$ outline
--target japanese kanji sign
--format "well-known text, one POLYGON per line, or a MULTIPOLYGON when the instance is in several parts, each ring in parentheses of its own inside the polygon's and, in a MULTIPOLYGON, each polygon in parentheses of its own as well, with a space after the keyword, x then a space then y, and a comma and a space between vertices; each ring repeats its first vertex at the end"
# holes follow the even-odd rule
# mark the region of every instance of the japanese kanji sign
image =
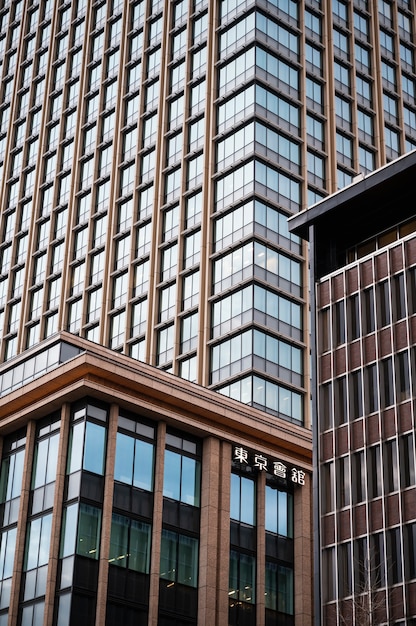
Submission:
POLYGON ((293 483, 301 486, 305 484, 305 471, 301 469, 288 464, 279 460, 271 459, 260 453, 250 451, 238 445, 233 445, 233 461, 245 466, 258 470, 260 472, 264 471, 272 474, 278 478, 289 481, 293 483))

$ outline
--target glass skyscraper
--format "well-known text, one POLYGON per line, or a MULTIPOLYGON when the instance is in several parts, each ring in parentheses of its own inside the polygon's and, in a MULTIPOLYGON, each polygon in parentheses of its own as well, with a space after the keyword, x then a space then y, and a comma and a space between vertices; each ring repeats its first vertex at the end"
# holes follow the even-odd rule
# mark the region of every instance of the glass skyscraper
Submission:
MULTIPOLYGON (((154 602, 134 609, 147 622, 182 626, 215 614, 218 625, 260 626, 278 619, 286 626, 311 623, 308 589, 310 583, 308 498, 310 459, 310 340, 307 244, 289 232, 286 218, 416 146, 415 1, 231 0, 71 0, 5 0, 0 7, 0 346, 2 409, 8 417, 0 425, 4 463, 25 451, 26 498, 2 525, 3 532, 18 533, 20 579, 10 582, 10 560, 3 560, 14 603, 9 615, 0 595, 0 623, 39 625, 45 613, 35 614, 36 594, 45 591, 46 621, 58 620, 57 596, 67 593, 44 585, 48 571, 41 550, 33 562, 23 561, 25 541, 41 547, 43 537, 53 537, 56 558, 66 520, 60 510, 71 505, 80 542, 100 537, 97 508, 107 520, 101 541, 101 564, 90 565, 96 587, 82 591, 75 613, 62 603, 62 615, 76 620, 88 595, 101 594, 97 617, 91 600, 89 622, 127 620, 106 604, 106 557, 116 558, 121 539, 110 548, 112 497, 106 466, 117 484, 115 451, 104 446, 101 471, 79 465, 73 473, 68 430, 89 422, 113 432, 177 453, 178 441, 191 441, 195 453, 184 455, 221 472, 221 495, 214 519, 226 521, 227 544, 215 544, 221 581, 208 609, 211 583, 196 592, 192 606, 186 607, 180 594, 158 614, 156 598, 159 581, 158 541, 179 550, 183 526, 187 553, 196 590, 195 544, 204 525, 198 514, 188 523, 178 504, 175 515, 163 501, 164 468, 156 468, 159 490, 144 513, 114 500, 114 514, 125 518, 115 521, 114 537, 153 537, 151 561, 136 552, 136 560, 153 578, 142 585, 154 602), (216 433, 170 413, 151 410, 153 435, 140 437, 142 411, 111 385, 112 359, 134 373, 153 365, 198 400, 195 383, 219 392, 219 413, 238 399, 253 422, 241 422, 242 442, 235 426, 225 425, 216 433), (109 374, 101 388, 83 380, 83 392, 65 392, 60 403, 47 388, 32 415, 8 394, 18 394, 21 381, 34 381, 33 372, 48 374, 56 364, 69 377, 70 364, 53 356, 42 359, 56 339, 71 344, 67 331, 81 351, 107 355, 109 374), (53 506, 40 477, 42 503, 32 504, 38 482, 34 446, 54 437, 60 431, 60 491, 53 506), (297 466, 307 479, 302 497, 286 480, 297 466), (221 466, 206 442, 209 433, 223 447, 221 466), (260 423, 272 434, 282 429, 273 447, 260 432, 260 423), (241 506, 248 492, 254 504, 252 519, 241 506), (70 476, 86 471, 88 489, 70 476), (266 497, 275 517, 265 521, 266 497), (279 510, 288 511, 286 522, 276 521, 279 510), (170 449, 166 433, 179 439, 170 449), (230 562, 221 563, 221 548, 230 562), (56 413, 47 410, 50 397, 56 413)), ((19 497, 5 482, 4 503, 19 497)), ((114 576, 114 588, 130 580, 114 576)), ((214 497, 203 485, 200 499, 214 497)), ((88 362, 85 367, 93 379, 96 372, 88 362)))
POLYGON ((7 360, 63 329, 127 354, 293 422, 309 426, 309 386, 306 249, 287 229, 286 217, 416 145, 414 49, 415 2, 265 1, 95 2, 4 2, 0 13, 1 83, 0 125, 1 163, 0 322, 1 360, 7 360))

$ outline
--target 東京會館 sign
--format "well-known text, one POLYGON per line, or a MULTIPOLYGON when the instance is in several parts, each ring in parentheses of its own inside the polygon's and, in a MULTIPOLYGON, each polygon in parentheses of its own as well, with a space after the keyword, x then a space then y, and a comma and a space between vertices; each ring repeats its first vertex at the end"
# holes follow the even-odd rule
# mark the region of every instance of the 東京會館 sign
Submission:
POLYGON ((305 485, 305 471, 299 468, 269 457, 257 452, 252 452, 245 448, 239 445, 233 445, 233 461, 247 467, 249 467, 260 472, 264 471, 284 480, 291 482, 298 485, 305 485))

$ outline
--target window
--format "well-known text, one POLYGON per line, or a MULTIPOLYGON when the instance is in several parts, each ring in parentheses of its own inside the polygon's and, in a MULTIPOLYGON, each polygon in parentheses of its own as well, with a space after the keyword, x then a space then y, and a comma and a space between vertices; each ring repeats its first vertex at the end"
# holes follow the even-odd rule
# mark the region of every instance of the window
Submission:
POLYGON ((24 569, 26 573, 25 580, 25 599, 30 599, 44 595, 46 591, 46 571, 38 571, 43 567, 47 568, 49 557, 50 540, 51 536, 52 513, 32 520, 28 525, 24 563, 24 569))
POLYGON ((401 582, 403 578, 402 565, 402 548, 401 527, 386 530, 386 561, 389 565, 387 572, 389 585, 395 584, 401 582))
POLYGON ((321 18, 307 9, 305 9, 305 27, 315 36, 321 39, 322 28, 321 27, 321 18))
POLYGON ((200 507, 200 499, 201 465, 199 458, 196 458, 197 446, 195 443, 168 433, 166 437, 166 445, 164 467, 164 480, 163 493, 164 497, 175 500, 191 506, 200 507), (179 447, 181 451, 177 451, 179 447))
POLYGON ((322 57, 322 53, 320 49, 306 42, 305 47, 305 58, 307 63, 312 67, 312 71, 317 73, 321 77, 323 68, 322 57))
POLYGON ((130 337, 134 337, 143 333, 146 331, 147 324, 148 310, 148 302, 147 297, 138 302, 135 302, 132 306, 131 322, 130 337))
POLYGON ((2 594, 2 608, 8 606, 10 601, 11 579, 12 579, 16 541, 17 528, 12 528, 11 529, 1 532, 0 537, 0 582, 2 594))
POLYGON ((197 347, 198 333, 198 319, 199 321, 198 313, 194 313, 185 317, 181 319, 181 353, 187 352, 196 348, 197 347))
POLYGON ((54 484, 56 477, 58 455, 59 437, 60 420, 54 419, 47 423, 41 424, 38 431, 38 440, 35 447, 31 487, 33 491, 32 498, 32 514, 53 507, 54 488, 54 484))
POLYGON ((0 503, 9 503, 5 508, 3 516, 3 525, 8 525, 17 522, 23 474, 23 468, 25 452, 24 447, 26 440, 24 434, 20 434, 6 439, 4 445, 3 457, 1 465, 0 480, 0 503))
POLYGON ((314 117, 307 113, 307 132, 309 140, 309 143, 317 147, 323 148, 324 136, 324 126, 323 122, 314 117))
POLYGON ((113 279, 113 295, 112 299, 111 308, 117 308, 125 304, 128 296, 128 273, 126 272, 121 274, 113 279))
POLYGON ((388 281, 384 281, 377 285, 377 298, 378 326, 383 327, 391 323, 391 318, 390 294, 388 281))
POLYGON ((333 37, 334 47, 337 53, 342 55, 344 53, 348 59, 349 51, 349 41, 347 35, 337 29, 333 29, 333 37))
POLYGON ((200 259, 200 230, 198 230, 193 233, 185 237, 184 242, 184 269, 191 267, 198 263, 200 259))
POLYGON ((332 310, 333 316, 333 336, 334 346, 337 346, 341 344, 345 343, 346 338, 345 325, 345 305, 344 301, 340 301, 335 303, 332 310))
POLYGON ((366 79, 361 76, 357 75, 356 80, 356 89, 358 101, 361 104, 367 107, 372 107, 372 85, 370 81, 366 79))
POLYGON ((99 560, 99 551, 101 528, 101 512, 98 508, 84 503, 70 505, 64 509, 63 516, 60 555, 63 558, 75 554, 95 560, 99 560))
POLYGON ((266 608, 280 613, 294 615, 294 594, 293 569, 277 563, 266 561, 265 588, 265 600, 266 608))
POLYGON ((172 360, 173 356, 174 338, 174 325, 172 324, 158 331, 158 339, 157 362, 158 365, 162 365, 172 360))
POLYGON ((365 367, 365 379, 366 380, 365 391, 366 413, 370 413, 370 414, 379 410, 379 394, 378 377, 377 366, 375 364, 365 367))
POLYGON ((143 522, 128 518, 119 514, 113 513, 112 518, 109 559, 110 565, 116 566, 147 574, 149 574, 150 560, 151 529, 150 525, 143 522))
POLYGON ((415 450, 414 437, 412 433, 410 433, 400 437, 399 442, 399 464, 401 476, 401 483, 402 487, 408 487, 415 484, 415 450))
POLYGON ((352 109, 350 101, 337 95, 335 97, 336 114, 337 118, 337 124, 343 128, 347 130, 351 130, 352 116, 352 109))
POLYGON ((177 265, 178 247, 177 243, 175 243, 167 247, 162 250, 161 255, 161 282, 169 279, 176 275, 177 265))
POLYGON ((232 473, 231 476, 231 488, 230 513, 231 519, 253 526, 255 525, 256 497, 255 482, 253 479, 232 473))
POLYGON ((160 577, 177 583, 191 587, 197 587, 198 562, 198 540, 195 538, 176 533, 162 528, 160 567, 160 577))
POLYGON ((183 277, 182 300, 182 310, 185 310, 194 306, 198 304, 199 298, 199 270, 187 275, 183 277))
POLYGON ((207 81, 203 80, 190 88, 190 94, 189 105, 190 109, 189 114, 193 116, 203 111, 205 107, 206 83, 207 81))
POLYGON ((372 151, 367 149, 360 145, 358 151, 359 161, 359 165, 360 171, 364 173, 368 173, 374 170, 375 166, 375 153, 372 151))
POLYGON ((151 427, 132 420, 120 415, 119 422, 119 429, 117 433, 116 444, 116 455, 114 475, 115 480, 146 491, 152 491, 153 485, 154 445, 151 440, 154 438, 154 429, 151 427))
POLYGON ((231 550, 230 557, 229 584, 229 600, 232 608, 239 605, 241 602, 255 604, 255 557, 250 555, 231 550))
POLYGON ((212 347, 211 356, 211 379, 213 383, 233 375, 238 371, 242 371, 248 368, 254 362, 259 368, 268 370, 270 374, 282 377, 286 380, 300 384, 300 375, 302 371, 302 353, 300 349, 258 330, 248 330, 223 341, 219 344, 212 347))
POLYGON ((91 415, 101 420, 105 418, 107 412, 89 404, 86 408, 73 412, 73 424, 70 433, 67 473, 70 474, 81 470, 85 470, 100 475, 104 475, 106 440, 106 431, 105 427, 93 421, 85 421, 86 417, 91 415))
POLYGON ((381 446, 377 445, 369 448, 367 458, 368 475, 369 493, 369 497, 372 498, 379 497, 382 493, 382 469, 380 447, 381 446))
POLYGON ((148 287, 149 275, 149 262, 150 261, 146 260, 136 266, 134 272, 133 297, 139 296, 147 292, 148 287))
POLYGON ((366 498, 366 479, 367 469, 365 464, 364 453, 362 450, 353 454, 351 458, 352 472, 352 480, 351 484, 352 490, 352 500, 354 504, 364 501, 366 498))
POLYGON ((352 420, 362 416, 363 412, 362 393, 362 373, 359 369, 358 371, 351 373, 349 377, 349 407, 350 419, 352 420))
POLYGON ((266 532, 277 534, 286 537, 293 537, 293 498, 292 494, 282 491, 271 485, 266 485, 265 514, 265 526, 266 532))
POLYGON ((348 340, 352 341, 358 338, 361 334, 360 329, 360 320, 359 299, 359 295, 353 295, 348 298, 347 303, 347 316, 348 336, 348 340))
POLYGON ((353 150, 353 144, 352 139, 338 132, 336 134, 337 155, 343 164, 347 165, 352 166, 353 150))
POLYGON ((334 412, 336 420, 337 425, 347 422, 347 385, 346 376, 335 379, 334 391, 335 395, 335 399, 334 412))
POLYGON ((317 110, 318 112, 322 112, 321 110, 323 106, 323 89, 322 84, 318 82, 307 76, 306 79, 306 95, 309 105, 313 110, 317 110))

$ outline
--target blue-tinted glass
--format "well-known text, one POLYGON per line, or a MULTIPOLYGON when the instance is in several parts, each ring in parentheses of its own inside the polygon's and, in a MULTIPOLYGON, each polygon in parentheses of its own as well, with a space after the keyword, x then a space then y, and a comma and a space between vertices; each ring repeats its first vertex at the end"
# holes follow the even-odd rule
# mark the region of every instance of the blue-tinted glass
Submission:
POLYGON ((57 621, 57 626, 69 626, 70 614, 71 603, 72 595, 71 593, 67 593, 59 596, 59 605, 57 621))
POLYGON ((280 491, 278 493, 278 534, 282 535, 287 536, 288 532, 287 523, 287 493, 280 491))
POLYGON ((265 529, 270 532, 277 533, 277 490, 270 487, 271 486, 266 486, 265 519, 265 529))
POLYGON ((182 481, 181 502, 195 506, 199 506, 200 502, 200 465, 199 461, 183 456, 182 459, 182 481))
POLYGON ((41 518, 42 522, 42 527, 40 540, 38 564, 39 566, 47 564, 49 559, 49 553, 51 532, 52 520, 52 513, 41 518))
POLYGON ((13 570, 14 559, 16 538, 16 527, 10 530, 2 533, 0 537, 0 579, 4 579, 12 576, 13 570))
POLYGON ((82 468, 83 446, 85 423, 81 422, 74 425, 70 434, 70 445, 69 443, 70 450, 68 464, 68 474, 78 471, 82 468))
POLYGON ((123 516, 113 513, 112 519, 110 543, 109 562, 110 564, 126 568, 128 559, 128 541, 129 519, 123 516))
POLYGON ((7 501, 20 495, 22 482, 24 457, 24 450, 16 453, 5 459, 2 464, 0 488, 0 498, 1 502, 7 501))
POLYGON ((174 581, 176 578, 177 545, 177 534, 166 530, 162 530, 161 548, 160 565, 160 576, 162 578, 174 581))
POLYGON ((255 603, 255 561, 254 557, 244 554, 239 554, 240 562, 240 569, 239 592, 239 599, 246 602, 255 603))
POLYGON ((104 471, 105 444, 106 432, 106 428, 91 422, 87 422, 86 429, 84 459, 83 469, 102 475, 103 475, 104 471))
POLYGON ((58 453, 59 439, 59 435, 58 433, 42 441, 37 446, 35 452, 35 467, 33 479, 32 488, 36 488, 40 486, 54 481, 56 477, 56 470, 58 453))
POLYGON ((61 536, 61 550, 60 555, 62 558, 75 554, 75 547, 77 530, 78 508, 78 504, 74 504, 65 508, 63 514, 63 518, 61 536))
POLYGON ((164 468, 164 479, 163 496, 177 500, 180 500, 180 490, 181 468, 181 455, 175 453, 166 449, 165 453, 164 468))
POLYGON ((194 538, 179 535, 178 564, 177 582, 193 587, 197 587, 198 559, 198 540, 194 538))
POLYGON ((265 589, 266 589, 265 598, 266 607, 272 610, 276 610, 277 604, 277 571, 278 565, 275 563, 266 562, 266 566, 265 589))
POLYGON ((130 536, 129 555, 128 568, 143 573, 149 573, 150 559, 151 526, 147 524, 133 520, 131 522, 130 536))
POLYGON ((254 526, 255 520, 255 484, 253 480, 241 477, 241 512, 240 521, 254 526))
POLYGON ((150 491, 153 489, 153 463, 154 445, 140 440, 136 440, 135 445, 135 456, 134 471, 133 486, 150 491))
POLYGON ((131 485, 133 481, 134 444, 134 439, 127 435, 121 433, 117 433, 116 442, 116 449, 115 464, 114 479, 131 485))
POLYGON ((282 613, 293 615, 293 570, 289 568, 279 565, 278 572, 278 603, 277 610, 282 613))
POLYGON ((33 520, 29 525, 26 549, 25 568, 26 571, 48 563, 52 517, 52 514, 33 520))
POLYGON ((239 520, 240 516, 240 477, 235 474, 231 474, 230 497, 230 517, 235 520, 239 520))
POLYGON ((81 502, 79 516, 78 527, 77 554, 96 560, 99 558, 99 551, 101 524, 101 511, 95 507, 82 503, 81 502))

